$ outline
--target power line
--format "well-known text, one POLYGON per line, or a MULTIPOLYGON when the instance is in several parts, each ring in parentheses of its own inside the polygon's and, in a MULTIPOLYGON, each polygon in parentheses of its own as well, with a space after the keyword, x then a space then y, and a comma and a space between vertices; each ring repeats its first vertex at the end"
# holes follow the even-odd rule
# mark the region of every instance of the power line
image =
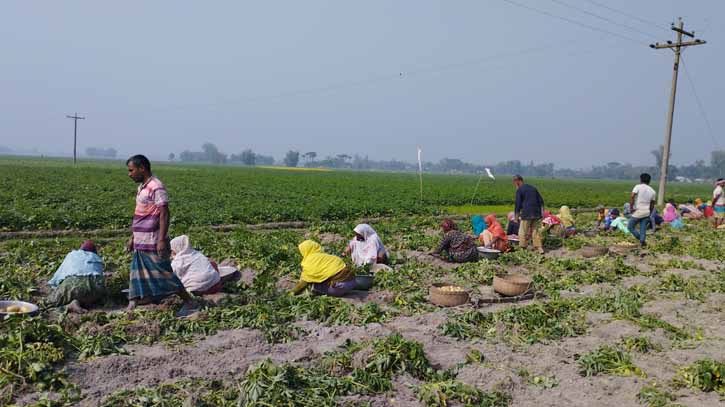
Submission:
POLYGON ((671 143, 677 89, 678 75, 682 51, 688 47, 706 44, 705 41, 695 38, 694 32, 689 32, 684 30, 684 21, 679 17, 677 27, 673 24, 671 28, 676 34, 676 42, 668 41, 664 44, 655 43, 649 46, 654 49, 669 49, 673 51, 674 55, 674 59, 672 85, 669 103, 669 109, 667 117, 666 132, 665 141, 663 150, 658 194, 657 199, 657 204, 661 206, 664 202, 666 184, 671 143), (694 39, 690 41, 683 41, 683 35, 694 39))
POLYGON ((549 0, 555 3, 563 6, 568 7, 579 12, 599 19, 609 23, 646 36, 649 38, 653 38, 657 37, 654 34, 640 30, 634 27, 616 21, 611 19, 589 11, 585 9, 570 4, 560 0, 549 0))
POLYGON ((694 82, 687 69, 684 62, 684 58, 685 57, 681 56, 681 60, 682 66, 687 78, 698 106, 700 112, 705 122, 708 129, 709 134, 713 142, 714 146, 718 149, 720 149, 719 143, 715 137, 712 127, 700 98, 699 97, 694 82))
POLYGON ((600 32, 629 41, 637 43, 641 43, 644 41, 610 31, 575 20, 533 7, 511 0, 501 0, 512 5, 522 8, 557 19, 582 27, 592 30, 600 32))
POLYGON ((77 145, 77 124, 78 120, 83 120, 86 118, 84 117, 80 117, 76 112, 73 116, 69 115, 65 116, 70 119, 74 119, 74 133, 73 154, 73 162, 74 166, 76 165, 77 157, 76 149, 77 145))
POLYGON ((410 77, 447 72, 461 69, 471 66, 481 65, 504 58, 515 58, 567 47, 581 43, 580 39, 571 41, 557 44, 536 46, 515 51, 499 53, 481 58, 455 63, 437 65, 399 72, 374 75, 367 78, 352 79, 315 87, 284 91, 274 94, 268 95, 252 96, 240 99, 196 104, 180 104, 146 109, 155 112, 162 112, 190 108, 213 108, 217 106, 251 104, 262 101, 276 100, 285 98, 328 93, 347 89, 372 85, 377 83, 397 81, 410 77))
POLYGON ((657 28, 663 30, 668 31, 670 30, 666 28, 661 24, 648 20, 639 17, 634 15, 617 9, 601 3, 591 0, 584 0, 594 5, 608 10, 621 15, 641 22, 657 28))

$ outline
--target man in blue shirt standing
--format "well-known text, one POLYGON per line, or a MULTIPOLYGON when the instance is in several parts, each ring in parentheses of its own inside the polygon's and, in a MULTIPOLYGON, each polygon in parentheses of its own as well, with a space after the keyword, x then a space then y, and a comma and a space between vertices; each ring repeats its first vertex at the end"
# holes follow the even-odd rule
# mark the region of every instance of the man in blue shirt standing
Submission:
POLYGON ((541 236, 538 230, 538 226, 541 222, 543 215, 544 201, 536 188, 528 184, 525 184, 523 178, 519 175, 514 175, 513 182, 517 189, 515 201, 515 219, 519 220, 520 224, 519 229, 519 247, 523 249, 527 248, 529 239, 533 234, 533 246, 540 254, 544 253, 541 236))

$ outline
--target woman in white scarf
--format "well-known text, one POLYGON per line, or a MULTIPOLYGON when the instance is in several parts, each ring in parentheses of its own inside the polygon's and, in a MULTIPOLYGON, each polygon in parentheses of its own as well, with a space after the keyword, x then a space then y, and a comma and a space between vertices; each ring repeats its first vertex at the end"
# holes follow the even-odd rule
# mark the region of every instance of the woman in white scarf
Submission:
POLYGON ((213 266, 207 257, 200 252, 193 249, 190 244, 188 236, 182 235, 173 239, 170 243, 173 259, 171 264, 174 272, 179 278, 188 292, 192 292, 196 294, 210 294, 218 291, 220 283, 220 277, 219 273, 213 266))
POLYGON ((359 224, 354 228, 355 238, 351 240, 348 246, 343 253, 344 256, 351 254, 354 264, 360 266, 367 264, 387 263, 388 259, 388 254, 381 240, 375 230, 369 224, 359 224))

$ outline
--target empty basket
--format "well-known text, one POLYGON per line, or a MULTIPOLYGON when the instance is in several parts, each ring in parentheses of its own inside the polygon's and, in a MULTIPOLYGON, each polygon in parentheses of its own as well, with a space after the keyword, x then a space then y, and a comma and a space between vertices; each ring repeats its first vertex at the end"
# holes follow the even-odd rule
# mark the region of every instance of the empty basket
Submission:
POLYGON ((531 278, 519 275, 511 275, 502 277, 494 276, 493 281, 493 287, 495 292, 505 296, 518 296, 528 291, 531 287, 533 282, 531 278))

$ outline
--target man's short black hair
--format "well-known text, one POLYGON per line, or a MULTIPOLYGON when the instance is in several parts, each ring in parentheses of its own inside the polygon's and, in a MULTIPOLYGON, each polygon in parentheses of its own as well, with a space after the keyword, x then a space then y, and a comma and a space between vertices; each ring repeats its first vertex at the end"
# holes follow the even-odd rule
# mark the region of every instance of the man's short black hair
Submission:
POLYGON ((513 176, 513 180, 515 181, 519 181, 523 182, 524 180, 522 176, 518 174, 517 174, 513 176))
POLYGON ((642 173, 640 176, 640 182, 645 184, 649 184, 651 181, 651 175, 647 173, 642 173))
POLYGON ((719 178, 715 181, 718 182, 723 181, 723 178, 719 178))
POLYGON ((151 172, 151 166, 150 162, 146 156, 142 155, 138 154, 140 155, 135 155, 130 157, 126 162, 126 166, 130 163, 133 163, 135 167, 144 168, 148 171, 151 172))

